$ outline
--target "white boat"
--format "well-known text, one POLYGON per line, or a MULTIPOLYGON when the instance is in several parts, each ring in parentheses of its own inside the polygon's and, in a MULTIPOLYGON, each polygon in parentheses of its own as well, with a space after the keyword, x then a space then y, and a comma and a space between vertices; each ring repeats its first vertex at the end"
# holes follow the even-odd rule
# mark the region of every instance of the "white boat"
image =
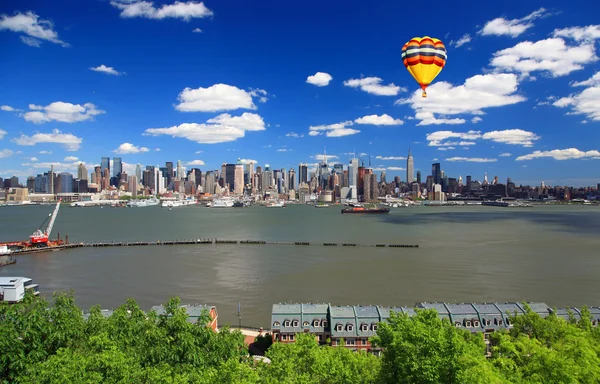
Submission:
POLYGON ((267 204, 266 207, 269 208, 285 208, 286 206, 284 201, 280 201, 276 202, 272 202, 267 204))
POLYGON ((329 204, 317 204, 316 203, 315 208, 328 208, 329 206, 329 204))
POLYGON ((170 208, 186 206, 195 205, 197 202, 195 198, 186 198, 188 199, 176 200, 164 200, 161 205, 162 207, 166 207, 170 208))
POLYGON ((129 207, 142 207, 155 206, 160 204, 160 200, 159 200, 155 198, 150 198, 150 199, 131 201, 126 205, 129 207))
POLYGON ((225 197, 224 198, 213 200, 212 206, 210 207, 215 208, 229 208, 233 207, 235 201, 231 198, 225 197))

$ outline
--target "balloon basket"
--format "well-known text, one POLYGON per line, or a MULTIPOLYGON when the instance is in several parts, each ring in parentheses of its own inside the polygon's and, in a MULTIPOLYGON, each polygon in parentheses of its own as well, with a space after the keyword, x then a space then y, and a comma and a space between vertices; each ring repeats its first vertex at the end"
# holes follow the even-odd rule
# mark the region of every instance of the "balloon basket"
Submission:
POLYGON ((423 90, 422 97, 425 98, 427 97, 427 93, 424 91, 423 90))

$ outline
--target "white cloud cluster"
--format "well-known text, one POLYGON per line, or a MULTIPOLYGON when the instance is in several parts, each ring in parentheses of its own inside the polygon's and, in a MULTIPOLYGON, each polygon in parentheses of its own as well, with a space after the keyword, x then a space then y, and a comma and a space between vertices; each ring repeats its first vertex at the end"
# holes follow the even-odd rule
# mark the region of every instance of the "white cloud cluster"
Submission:
POLYGON ((19 109, 16 109, 10 106, 6 105, 2 105, 1 107, 0 105, 0 110, 5 111, 11 112, 15 111, 19 111, 19 109))
POLYGON ((377 77, 367 77, 365 78, 355 79, 351 79, 344 81, 344 85, 349 87, 356 88, 360 88, 361 90, 370 94, 384 96, 396 96, 401 91, 406 91, 406 89, 400 87, 392 83, 385 85, 380 84, 383 80, 377 77))
POLYGON ((201 166, 205 165, 205 162, 201 160, 194 160, 186 162, 185 161, 185 165, 190 166, 201 166))
POLYGON ((383 160, 406 160, 406 157, 405 157, 397 156, 399 157, 391 156, 386 157, 382 156, 376 156, 376 159, 383 160))
POLYGON ((502 153, 498 156, 503 157, 508 157, 512 156, 512 154, 507 152, 503 153, 502 153))
POLYGON ((178 96, 179 103, 175 108, 180 111, 185 112, 212 112, 229 110, 244 109, 256 110, 257 108, 252 99, 252 93, 230 85, 219 83, 206 88, 200 87, 195 89, 189 88, 185 88, 178 96))
POLYGON ((0 158, 6 158, 11 156, 15 153, 12 150, 8 149, 4 149, 0 150, 0 158))
POLYGON ((268 101, 267 94, 268 96, 268 92, 266 90, 262 89, 257 89, 259 88, 253 89, 255 88, 250 88, 250 92, 248 93, 253 97, 257 97, 260 103, 265 103, 268 101))
MULTIPOLYGON (((64 158, 64 161, 71 162, 75 162, 79 161, 79 158, 74 156, 68 156, 64 158)), ((32 158, 31 161, 37 161, 37 158, 36 160, 32 160, 36 158, 32 158)))
POLYGON ((26 112, 23 116, 26 121, 32 122, 38 124, 53 121, 71 123, 84 121, 93 119, 94 116, 105 113, 104 111, 97 109, 95 105, 91 103, 86 103, 82 105, 78 104, 74 104, 58 101, 59 102, 54 102, 45 107, 32 104, 29 105, 30 112, 26 112))
POLYGON ((510 71, 517 72, 526 77, 531 73, 537 71, 549 74, 554 77, 558 77, 567 75, 574 71, 582 69, 584 65, 597 61, 594 44, 589 42, 584 42, 578 45, 568 45, 564 39, 558 37, 554 37, 534 42, 526 41, 519 43, 513 47, 504 49, 496 52, 490 62, 490 65, 500 71, 510 71))
POLYGON ((471 121, 474 124, 476 124, 482 121, 482 118, 478 116, 476 116, 472 118, 471 121))
POLYGON ((499 17, 487 22, 479 32, 481 35, 493 35, 500 36, 505 35, 513 37, 517 37, 523 33, 528 29, 535 25, 531 22, 534 20, 548 15, 545 8, 541 8, 520 19, 516 19, 508 20, 503 17, 499 17))
POLYGON ((583 27, 571 27, 562 29, 558 29, 553 32, 553 36, 558 37, 564 37, 572 39, 576 41, 585 41, 592 42, 597 39, 600 39, 600 25, 590 25, 583 27))
POLYGON ((2 140, 7 133, 7 132, 1 129, 0 130, 0 140, 2 140))
POLYGON ((294 132, 290 132, 285 135, 286 137, 299 138, 305 137, 304 136, 304 134, 299 134, 294 132))
POLYGON ((394 125, 400 125, 404 124, 404 121, 400 119, 396 119, 386 114, 380 116, 376 115, 370 115, 355 119, 354 122, 358 124, 373 125, 385 125, 389 126, 394 125))
POLYGON ((184 123, 179 125, 166 128, 152 128, 146 129, 143 135, 148 136, 155 136, 166 135, 179 138, 182 138, 199 143, 208 144, 213 144, 234 141, 245 136, 245 131, 258 131, 265 130, 264 122, 261 116, 251 113, 245 113, 240 116, 232 116, 226 113, 208 120, 207 123, 184 123))
POLYGON ((519 161, 530 160, 540 158, 552 158, 556 160, 586 159, 600 159, 600 151, 596 150, 584 151, 574 148, 570 148, 566 149, 558 149, 546 151, 534 151, 533 153, 517 157, 515 161, 519 161))
POLYGON ((327 86, 333 78, 330 74, 323 72, 318 72, 313 75, 307 77, 306 82, 307 83, 312 84, 319 87, 327 86))
POLYGON ((136 154, 138 153, 149 152, 149 149, 146 147, 142 147, 136 146, 130 143, 126 142, 127 143, 122 143, 117 149, 113 150, 114 153, 121 154, 136 154))
POLYGON ((14 16, 2 15, 0 17, 0 30, 8 30, 19 33, 22 33, 30 37, 21 37, 21 40, 26 44, 32 46, 37 47, 41 44, 40 40, 49 41, 67 47, 70 45, 68 44, 58 38, 58 34, 54 31, 52 22, 46 20, 40 19, 38 15, 30 11, 25 13, 18 12, 14 16))
POLYGON ((179 18, 188 21, 193 18, 204 18, 213 15, 213 12, 205 6, 203 2, 196 2, 192 1, 184 2, 176 1, 175 3, 167 5, 166 4, 159 8, 154 7, 154 2, 134 0, 113 0, 110 4, 121 10, 120 16, 124 18, 132 18, 139 17, 152 19, 179 18))
POLYGON ((532 132, 526 131, 519 129, 509 129, 500 131, 493 131, 482 134, 481 131, 477 131, 471 130, 467 132, 439 131, 428 134, 426 138, 429 142, 429 146, 441 147, 466 146, 475 145, 474 140, 481 139, 486 140, 490 140, 495 142, 513 145, 520 145, 526 147, 531 147, 536 140, 541 138, 532 132), (448 139, 458 139, 462 141, 444 141, 448 139))
POLYGON ((309 157, 318 161, 322 161, 327 160, 327 161, 335 159, 338 159, 338 156, 334 155, 317 154, 313 156, 311 156, 309 157))
POLYGON ((405 171, 406 169, 402 167, 397 167, 391 166, 393 167, 387 167, 387 170, 394 171, 405 171))
POLYGON ((457 157, 453 157, 451 158, 446 159, 446 161, 453 162, 476 162, 480 163, 495 162, 498 160, 494 158, 475 158, 457 157))
POLYGON ((418 125, 446 124, 462 124, 466 122, 463 118, 448 119, 444 116, 464 114, 479 115, 485 114, 482 109, 516 104, 527 99, 517 93, 518 80, 516 74, 493 74, 478 75, 468 78, 463 85, 454 86, 447 82, 437 82, 427 88, 428 98, 422 98, 420 90, 413 93, 409 98, 397 100, 395 104, 409 104, 415 111, 415 118, 421 120, 418 125), (443 117, 439 119, 436 114, 443 117))
POLYGON ((572 84, 574 86, 589 86, 585 89, 582 92, 558 99, 551 104, 554 106, 560 108, 564 108, 568 107, 572 110, 568 114, 579 115, 583 115, 587 118, 593 121, 600 121, 600 72, 598 72, 589 79, 584 81, 572 84))
POLYGON ((324 133, 328 137, 341 137, 356 134, 360 132, 360 130, 354 129, 349 127, 353 125, 353 121, 345 121, 343 122, 328 125, 310 126, 309 129, 309 136, 316 136, 320 135, 324 133))
POLYGON ((103 64, 99 65, 101 66, 94 67, 90 67, 90 70, 104 73, 117 76, 123 74, 112 67, 109 67, 103 64))
POLYGON ((79 149, 83 139, 69 133, 61 133, 58 129, 54 129, 51 133, 36 133, 30 136, 25 135, 23 134, 18 138, 13 139, 12 141, 19 145, 26 146, 33 146, 40 143, 53 143, 63 145, 67 151, 75 151, 79 149))
POLYGON ((258 162, 256 160, 248 159, 240 159, 240 162, 245 165, 253 163, 253 164, 257 164, 258 162))
POLYGON ((199 28, 195 28, 195 29, 191 31, 194 33, 203 33, 203 31, 199 28))
POLYGON ((470 42, 471 42, 471 38, 470 34, 464 34, 463 36, 456 41, 450 41, 450 45, 456 47, 454 48, 458 48, 470 42))

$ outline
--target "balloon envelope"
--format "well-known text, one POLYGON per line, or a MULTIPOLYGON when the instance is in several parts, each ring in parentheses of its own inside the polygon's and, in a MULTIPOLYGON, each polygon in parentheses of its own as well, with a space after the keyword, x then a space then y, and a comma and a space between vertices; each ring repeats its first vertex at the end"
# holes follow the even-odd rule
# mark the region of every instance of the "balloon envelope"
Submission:
POLYGON ((419 84, 423 90, 423 97, 426 97, 426 89, 442 70, 446 63, 447 55, 446 49, 441 40, 426 36, 422 38, 416 37, 407 42, 402 49, 402 59, 405 66, 409 72, 419 84))

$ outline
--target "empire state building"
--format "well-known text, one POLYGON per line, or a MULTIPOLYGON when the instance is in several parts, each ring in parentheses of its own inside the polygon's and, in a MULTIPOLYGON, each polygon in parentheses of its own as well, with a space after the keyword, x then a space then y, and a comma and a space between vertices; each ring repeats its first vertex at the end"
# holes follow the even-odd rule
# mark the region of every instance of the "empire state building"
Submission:
POLYGON ((406 180, 407 184, 411 184, 414 180, 414 162, 412 154, 410 148, 409 150, 407 160, 406 172, 407 172, 406 176, 406 180))

